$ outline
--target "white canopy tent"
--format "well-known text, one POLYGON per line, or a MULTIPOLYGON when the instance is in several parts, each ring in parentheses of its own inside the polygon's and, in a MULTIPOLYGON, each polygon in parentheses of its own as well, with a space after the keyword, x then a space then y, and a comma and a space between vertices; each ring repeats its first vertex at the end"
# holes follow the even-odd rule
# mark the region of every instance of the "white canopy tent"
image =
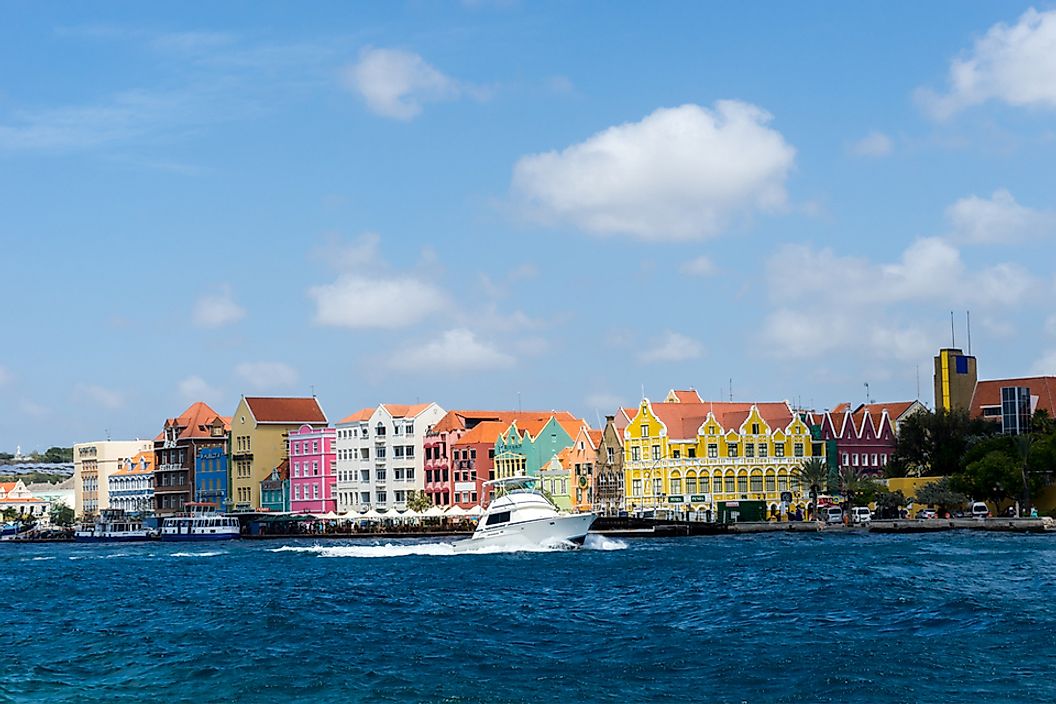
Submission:
POLYGON ((422 514, 425 517, 442 517, 445 515, 443 510, 437 505, 432 506, 422 514))
POLYGON ((463 517, 467 515, 466 510, 457 505, 453 505, 446 511, 444 515, 448 517, 463 517))
POLYGON ((480 516, 483 514, 483 510, 480 505, 475 505, 470 508, 466 510, 465 515, 470 516, 480 516))

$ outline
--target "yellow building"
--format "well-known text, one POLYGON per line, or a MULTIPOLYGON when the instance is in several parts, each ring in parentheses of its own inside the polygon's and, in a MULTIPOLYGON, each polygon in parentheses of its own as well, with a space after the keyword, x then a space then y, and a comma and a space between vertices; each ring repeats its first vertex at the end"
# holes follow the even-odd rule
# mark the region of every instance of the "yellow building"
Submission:
POLYGON ((248 397, 243 396, 231 419, 231 491, 229 497, 234 510, 252 510, 260 508, 260 485, 283 460, 288 458, 288 433, 304 424, 325 425, 329 422, 315 397, 292 398, 248 397))
POLYGON ((140 453, 148 453, 153 451, 153 442, 149 440, 119 441, 106 440, 74 444, 73 448, 74 462, 74 478, 75 510, 78 518, 97 515, 102 510, 111 508, 109 489, 109 477, 118 471, 122 462, 140 453))
POLYGON ((721 502, 764 501, 768 513, 777 513, 806 501, 805 489, 799 486, 798 470, 804 461, 821 453, 821 446, 813 443, 809 428, 787 403, 748 403, 677 401, 653 403, 644 398, 638 409, 621 409, 625 419, 624 440, 625 505, 632 510, 664 509, 682 511, 717 511, 721 502))

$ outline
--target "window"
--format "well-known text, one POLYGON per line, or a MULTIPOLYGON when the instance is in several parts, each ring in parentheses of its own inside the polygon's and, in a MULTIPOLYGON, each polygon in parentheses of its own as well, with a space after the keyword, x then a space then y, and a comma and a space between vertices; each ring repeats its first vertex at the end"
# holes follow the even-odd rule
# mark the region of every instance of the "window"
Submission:
POLYGON ((687 449, 687 457, 690 458, 696 458, 696 448, 694 447, 690 447, 688 448, 687 449))
POLYGON ((875 467, 878 466, 878 456, 875 452, 871 456, 871 466, 875 467))
POLYGON ((755 454, 755 445, 752 443, 745 443, 745 457, 749 458, 753 458, 755 454))
MULTIPOLYGON (((405 457, 409 459, 414 458, 414 445, 410 446, 405 446, 405 457)), ((475 458, 475 450, 473 450, 473 455, 475 458)))
POLYGON ((632 479, 632 496, 639 497, 642 495, 642 479, 632 479))
POLYGON ((849 466, 849 454, 845 452, 845 453, 842 454, 842 463, 840 463, 844 466, 849 466))
POLYGON ((851 456, 853 466, 858 466, 859 464, 859 454, 854 452, 851 456))
POLYGON ((394 457, 400 459, 404 457, 404 446, 395 446, 394 449, 394 457))
POLYGON ((501 523, 508 523, 511 515, 509 511, 495 512, 488 516, 485 525, 489 526, 501 523))
POLYGON ((318 461, 313 461, 312 466, 313 472, 313 476, 319 476, 319 465, 318 461))
POLYGON ((361 459, 368 461, 370 460, 370 452, 369 448, 362 448, 361 453, 361 459))
POLYGON ((660 477, 653 480, 653 494, 657 496, 661 495, 663 492, 663 481, 660 477))
POLYGON ((686 478, 686 493, 691 494, 695 494, 697 491, 697 482, 696 477, 691 476, 686 478))
POLYGON ((681 457, 680 449, 676 448, 672 450, 672 458, 677 459, 681 457))
POLYGON ((607 460, 610 464, 614 462, 614 447, 606 447, 607 455, 607 460))
POLYGON ((881 466, 886 466, 887 464, 888 459, 888 455, 886 454, 881 454, 880 458, 881 460, 881 466))
POLYGON ((319 485, 317 484, 313 484, 313 499, 318 499, 319 497, 319 485))
POLYGON ((758 446, 758 457, 763 458, 768 457, 768 445, 765 443, 760 443, 758 446))
POLYGON ((739 455, 739 450, 738 443, 728 443, 728 457, 733 458, 737 458, 739 455))
POLYGON ((642 424, 640 427, 640 435, 643 439, 649 437, 649 428, 648 424, 642 424))
POLYGON ((748 476, 742 475, 737 477, 737 486, 738 492, 742 493, 746 493, 748 490, 748 476))
POLYGON ((312 443, 312 450, 313 454, 318 454, 319 452, 319 441, 315 439, 312 443))
POLYGON ((752 475, 750 480, 751 484, 751 492, 763 492, 763 477, 760 475, 752 475))
POLYGON ((295 461, 294 466, 294 477, 300 477, 300 463, 295 461))
POLYGON ((709 443, 707 450, 709 458, 718 458, 718 443, 709 443))
POLYGON ((651 452, 651 456, 653 460, 660 460, 660 445, 652 445, 651 452))
POLYGON ((759 427, 760 427, 758 423, 753 423, 752 425, 752 429, 751 431, 753 435, 758 435, 759 433, 759 427))
POLYGON ((682 483, 681 479, 675 478, 670 479, 670 493, 678 495, 678 494, 682 494, 682 483))
POLYGON ((767 492, 775 492, 775 477, 772 475, 767 475, 765 479, 766 489, 767 492))
POLYGON ((785 446, 783 443, 775 444, 774 450, 775 450, 774 456, 778 458, 782 458, 785 457, 785 446))
POLYGON ((631 449, 632 461, 640 461, 640 447, 634 445, 631 449))
POLYGON ((735 480, 732 475, 728 475, 724 477, 724 492, 730 494, 734 493, 735 485, 735 480))
POLYGON ((794 457, 804 457, 804 443, 794 443, 794 457))

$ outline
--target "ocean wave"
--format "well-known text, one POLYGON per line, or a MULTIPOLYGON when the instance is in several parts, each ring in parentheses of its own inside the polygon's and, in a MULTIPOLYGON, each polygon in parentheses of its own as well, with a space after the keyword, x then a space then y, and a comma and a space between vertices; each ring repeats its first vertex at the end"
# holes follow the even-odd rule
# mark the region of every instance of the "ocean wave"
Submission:
POLYGON ((29 561, 42 561, 53 560, 56 558, 53 556, 37 556, 35 557, 29 558, 29 561))
POLYGON ((629 546, 623 541, 616 539, 609 538, 603 535, 595 534, 588 534, 582 548, 589 550, 605 551, 624 550, 629 546))
POLYGON ((172 557, 212 557, 227 554, 221 551, 208 551, 206 552, 176 552, 169 555, 172 557))
MULTIPOLYGON (((334 558, 339 557, 368 558, 381 558, 415 556, 447 556, 522 553, 527 552, 550 552, 570 550, 576 546, 563 541, 550 544, 529 544, 505 546, 489 546, 469 549, 457 548, 455 543, 442 542, 410 544, 352 545, 330 546, 325 545, 303 546, 284 546, 269 550, 273 552, 292 552, 314 554, 320 557, 334 558)), ((603 547, 598 549, 622 549, 618 547, 603 547)))

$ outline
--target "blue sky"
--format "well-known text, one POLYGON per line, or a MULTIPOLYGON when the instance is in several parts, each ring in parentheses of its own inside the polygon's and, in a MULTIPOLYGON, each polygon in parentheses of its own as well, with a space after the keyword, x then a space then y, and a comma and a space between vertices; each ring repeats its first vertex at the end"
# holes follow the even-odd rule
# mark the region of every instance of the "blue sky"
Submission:
POLYGON ((293 3, 5 3, 0 12, 0 169, 0 237, 5 255, 0 373, 0 450, 155 434, 164 420, 200 398, 229 413, 241 394, 316 394, 333 420, 377 402, 437 401, 445 407, 567 408, 591 420, 639 397, 688 386, 740 400, 791 400, 818 408, 864 400, 866 381, 875 400, 909 399, 931 400, 931 354, 949 341, 949 310, 958 310, 958 343, 964 343, 964 311, 971 308, 973 349, 984 377, 1056 372, 1056 177, 1056 8, 1003 2, 863 3, 527 3, 485 2, 315 3, 309 13, 293 3))

